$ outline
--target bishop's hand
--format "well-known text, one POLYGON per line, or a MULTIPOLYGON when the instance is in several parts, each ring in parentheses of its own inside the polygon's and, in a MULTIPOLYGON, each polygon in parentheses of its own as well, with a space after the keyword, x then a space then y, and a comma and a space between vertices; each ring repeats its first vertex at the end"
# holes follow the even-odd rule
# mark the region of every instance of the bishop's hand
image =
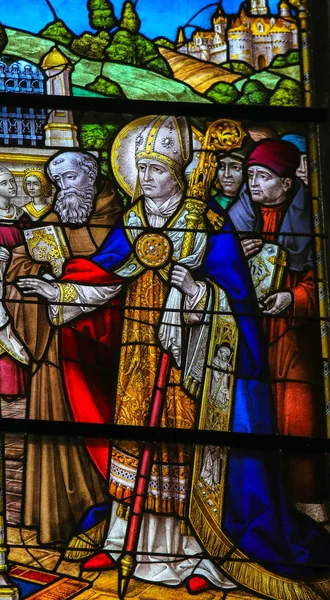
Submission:
POLYGON ((171 283, 182 291, 189 297, 194 297, 198 293, 199 289, 190 273, 188 269, 181 265, 178 264, 174 266, 171 277, 171 283))
POLYGON ((246 257, 249 258, 255 255, 260 251, 263 244, 263 243, 262 239, 251 238, 247 238, 240 241, 243 249, 243 251, 246 257))
POLYGON ((34 278, 30 277, 26 277, 17 279, 16 284, 19 290, 25 295, 36 295, 40 296, 44 298, 50 303, 55 302, 59 300, 59 286, 55 283, 49 283, 43 279, 34 278))

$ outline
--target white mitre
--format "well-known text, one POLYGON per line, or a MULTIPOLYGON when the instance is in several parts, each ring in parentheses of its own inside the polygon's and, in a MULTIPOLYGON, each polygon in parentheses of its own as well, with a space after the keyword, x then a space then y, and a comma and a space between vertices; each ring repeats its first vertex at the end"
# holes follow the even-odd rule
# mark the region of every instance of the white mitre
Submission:
POLYGON ((137 198, 141 192, 138 180, 137 162, 143 159, 157 160, 166 165, 174 175, 183 190, 184 186, 184 174, 185 166, 190 162, 192 145, 190 140, 191 129, 184 117, 164 116, 143 116, 132 121, 119 131, 113 143, 111 155, 111 164, 114 175, 118 183, 129 197, 137 198))
POLYGON ((167 116, 159 116, 152 118, 142 131, 138 132, 135 139, 135 156, 136 162, 147 159, 159 161, 166 165, 176 177, 182 181, 184 169, 190 159, 191 146, 190 137, 190 129, 186 120, 184 117, 167 116))

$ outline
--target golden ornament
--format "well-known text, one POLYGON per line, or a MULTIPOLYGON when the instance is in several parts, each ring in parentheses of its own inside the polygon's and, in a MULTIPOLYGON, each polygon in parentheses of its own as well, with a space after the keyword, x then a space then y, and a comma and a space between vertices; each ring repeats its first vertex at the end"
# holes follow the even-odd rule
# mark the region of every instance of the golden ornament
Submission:
POLYGON ((169 239, 164 235, 160 233, 147 233, 142 235, 137 239, 135 248, 137 257, 141 264, 147 267, 161 267, 167 263, 171 254, 171 244, 169 239))

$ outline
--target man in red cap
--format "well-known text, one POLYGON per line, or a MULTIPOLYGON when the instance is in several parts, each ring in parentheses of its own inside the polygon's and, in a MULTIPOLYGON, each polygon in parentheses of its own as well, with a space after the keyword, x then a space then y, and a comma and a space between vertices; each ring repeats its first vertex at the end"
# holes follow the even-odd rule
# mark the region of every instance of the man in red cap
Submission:
MULTIPOLYGON (((322 436, 326 434, 319 324, 311 318, 318 315, 314 264, 313 257, 311 204, 308 199, 305 187, 295 175, 300 163, 300 154, 295 145, 285 141, 268 139, 259 143, 252 152, 247 161, 248 184, 243 187, 238 202, 230 209, 229 214, 237 230, 244 231, 242 245, 245 255, 250 258, 260 252, 265 242, 276 243, 286 254, 286 265, 280 286, 263 300, 264 326, 269 344, 269 358, 270 372, 280 434, 302 436, 322 436)), ((326 494, 326 473, 323 459, 288 456, 286 460, 286 467, 293 497, 298 508, 319 521, 328 520, 325 508, 326 494)))

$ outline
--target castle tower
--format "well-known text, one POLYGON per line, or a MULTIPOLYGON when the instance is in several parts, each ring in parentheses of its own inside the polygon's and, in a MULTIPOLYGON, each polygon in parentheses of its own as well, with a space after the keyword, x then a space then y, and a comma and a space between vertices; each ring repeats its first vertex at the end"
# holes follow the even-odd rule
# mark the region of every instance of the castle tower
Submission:
POLYGON ((279 5, 279 13, 281 18, 287 18, 292 16, 290 10, 290 8, 287 1, 286 0, 282 0, 279 5))
POLYGON ((228 30, 228 54, 229 60, 235 60, 244 61, 252 65, 253 61, 252 46, 252 39, 251 32, 244 24, 240 23, 238 26, 232 27, 228 30))
MULTIPOLYGON (((41 64, 41 68, 44 72, 46 77, 46 92, 48 95, 71 96, 71 75, 72 67, 68 59, 54 46, 53 49, 44 56, 41 64)), ((77 128, 74 124, 72 111, 55 109, 50 114, 47 125, 45 127, 45 145, 59 147, 74 147, 78 146, 77 133, 77 128)))
POLYGON ((296 49, 299 48, 299 41, 298 28, 296 23, 291 23, 290 28, 292 35, 292 49, 296 49))
POLYGON ((220 6, 217 11, 213 18, 214 31, 221 36, 223 36, 226 34, 227 26, 227 18, 223 11, 221 6, 220 6))
POLYGON ((251 0, 251 15, 256 16, 261 16, 266 15, 270 12, 269 11, 267 3, 267 0, 251 0))
POLYGON ((292 33, 288 27, 279 19, 269 32, 271 36, 272 40, 272 47, 274 55, 281 54, 285 54, 292 49, 292 33))
POLYGON ((176 44, 176 48, 180 48, 179 47, 184 45, 186 42, 183 26, 178 29, 178 35, 176 44))

